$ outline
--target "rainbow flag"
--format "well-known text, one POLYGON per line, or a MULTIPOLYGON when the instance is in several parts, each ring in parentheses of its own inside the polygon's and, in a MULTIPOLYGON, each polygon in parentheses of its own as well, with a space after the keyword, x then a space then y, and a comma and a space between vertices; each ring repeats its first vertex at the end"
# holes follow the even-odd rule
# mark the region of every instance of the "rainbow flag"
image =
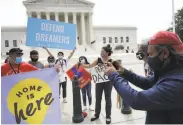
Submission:
POLYGON ((122 107, 121 101, 122 103, 120 95, 117 93, 117 100, 116 107, 119 109, 123 108, 122 107))

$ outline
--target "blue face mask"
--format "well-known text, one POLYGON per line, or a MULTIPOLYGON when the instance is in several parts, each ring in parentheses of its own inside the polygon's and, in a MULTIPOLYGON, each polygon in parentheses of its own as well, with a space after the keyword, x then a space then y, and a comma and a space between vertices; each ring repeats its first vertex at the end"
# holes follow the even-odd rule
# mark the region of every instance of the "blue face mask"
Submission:
POLYGON ((18 64, 20 64, 22 61, 22 57, 16 57, 15 63, 18 64))

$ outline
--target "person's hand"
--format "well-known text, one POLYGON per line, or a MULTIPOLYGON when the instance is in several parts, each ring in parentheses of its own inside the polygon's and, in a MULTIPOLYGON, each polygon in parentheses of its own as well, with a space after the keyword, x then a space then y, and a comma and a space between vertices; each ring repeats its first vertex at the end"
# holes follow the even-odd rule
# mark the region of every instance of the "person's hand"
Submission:
POLYGON ((106 76, 107 75, 110 75, 111 73, 116 72, 116 70, 112 64, 113 63, 107 63, 107 67, 105 71, 106 76))
POLYGON ((124 72, 124 69, 122 65, 117 61, 113 61, 112 64, 115 68, 115 69, 119 71, 124 72))

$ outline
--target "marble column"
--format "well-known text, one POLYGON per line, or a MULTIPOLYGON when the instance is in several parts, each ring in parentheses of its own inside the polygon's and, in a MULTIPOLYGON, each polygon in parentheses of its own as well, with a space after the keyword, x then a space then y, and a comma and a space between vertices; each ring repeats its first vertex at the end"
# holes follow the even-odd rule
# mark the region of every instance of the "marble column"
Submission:
POLYGON ((85 49, 86 45, 86 41, 85 37, 86 39, 85 26, 85 13, 81 13, 81 35, 82 33, 81 38, 82 44, 84 47, 85 49))
POLYGON ((89 23, 89 44, 94 40, 93 37, 93 28, 92 17, 93 13, 89 13, 89 21, 88 19, 89 23))
POLYGON ((49 20, 50 20, 50 13, 48 12, 46 12, 46 19, 49 20))
POLYGON ((65 24, 66 23, 68 23, 68 13, 64 13, 65 24))
POLYGON ((28 11, 27 12, 28 17, 32 17, 32 12, 28 11))
POLYGON ((73 24, 76 24, 76 48, 79 44, 78 43, 78 38, 77 40, 78 35, 77 30, 77 14, 76 13, 72 13, 73 15, 73 24))
POLYGON ((57 12, 55 12, 55 21, 58 21, 59 23, 59 13, 57 12))
POLYGON ((41 12, 37 12, 36 15, 37 13, 37 18, 41 19, 41 12))

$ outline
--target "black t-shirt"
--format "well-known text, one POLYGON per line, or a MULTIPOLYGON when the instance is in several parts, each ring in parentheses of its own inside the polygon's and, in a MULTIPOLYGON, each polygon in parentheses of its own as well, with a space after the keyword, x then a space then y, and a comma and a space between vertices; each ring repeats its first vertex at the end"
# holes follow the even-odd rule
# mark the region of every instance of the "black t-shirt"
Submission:
MULTIPOLYGON (((98 59, 97 65, 101 65, 104 64, 104 63, 100 57, 98 59)), ((106 62, 112 62, 112 59, 110 59, 106 62)))

